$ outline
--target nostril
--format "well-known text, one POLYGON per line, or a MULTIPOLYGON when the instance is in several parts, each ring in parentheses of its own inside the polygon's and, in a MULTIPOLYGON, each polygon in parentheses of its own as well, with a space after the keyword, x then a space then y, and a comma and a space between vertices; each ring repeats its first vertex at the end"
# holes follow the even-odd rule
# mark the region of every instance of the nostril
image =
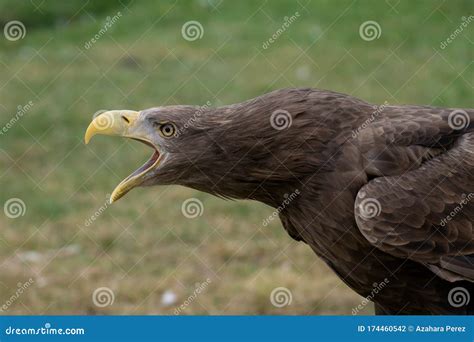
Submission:
POLYGON ((130 122, 130 120, 125 116, 123 115, 121 116, 123 120, 127 122, 128 125, 130 122))

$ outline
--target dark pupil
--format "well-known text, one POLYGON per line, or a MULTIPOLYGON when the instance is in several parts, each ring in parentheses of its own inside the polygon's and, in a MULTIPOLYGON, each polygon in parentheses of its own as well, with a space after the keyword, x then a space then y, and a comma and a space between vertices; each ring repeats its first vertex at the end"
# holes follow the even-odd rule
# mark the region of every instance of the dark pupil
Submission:
POLYGON ((172 130, 171 126, 167 125, 165 125, 164 130, 166 134, 170 134, 172 131, 172 130))

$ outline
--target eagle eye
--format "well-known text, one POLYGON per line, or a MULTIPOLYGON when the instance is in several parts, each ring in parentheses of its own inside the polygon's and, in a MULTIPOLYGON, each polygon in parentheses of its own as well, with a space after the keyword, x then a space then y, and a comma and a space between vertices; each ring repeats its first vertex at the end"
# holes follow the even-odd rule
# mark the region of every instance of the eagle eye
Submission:
POLYGON ((169 137, 174 136, 176 132, 176 128, 174 124, 170 123, 164 123, 159 126, 159 128, 161 135, 165 137, 169 137))

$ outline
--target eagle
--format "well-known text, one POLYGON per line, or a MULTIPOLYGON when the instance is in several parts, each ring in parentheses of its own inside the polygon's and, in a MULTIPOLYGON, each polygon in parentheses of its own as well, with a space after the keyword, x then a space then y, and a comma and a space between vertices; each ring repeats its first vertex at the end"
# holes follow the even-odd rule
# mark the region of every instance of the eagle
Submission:
POLYGON ((376 314, 474 314, 474 260, 474 109, 408 105, 374 105, 352 96, 331 91, 307 88, 293 88, 277 90, 244 102, 220 107, 180 105, 162 106, 139 111, 125 110, 110 110, 95 116, 85 132, 85 144, 96 134, 123 136, 140 141, 153 148, 153 153, 147 162, 122 181, 111 194, 110 202, 116 201, 135 187, 178 184, 226 199, 248 199, 261 202, 275 208, 283 226, 291 237, 308 245, 351 289, 374 303, 376 314))

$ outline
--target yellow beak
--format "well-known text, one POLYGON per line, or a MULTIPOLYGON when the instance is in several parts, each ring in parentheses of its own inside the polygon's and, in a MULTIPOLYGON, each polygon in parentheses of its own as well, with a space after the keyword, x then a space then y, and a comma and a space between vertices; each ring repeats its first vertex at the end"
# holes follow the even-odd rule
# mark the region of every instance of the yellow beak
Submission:
POLYGON ((110 203, 115 202, 132 189, 142 183, 147 172, 156 166, 160 160, 160 154, 157 149, 147 136, 146 131, 138 121, 139 112, 128 110, 114 110, 104 112, 94 118, 88 127, 86 131, 84 139, 87 145, 92 137, 97 134, 106 135, 119 136, 131 138, 141 141, 154 148, 155 152, 148 162, 121 182, 114 190, 110 198, 110 203))
POLYGON ((95 117, 88 127, 85 134, 85 144, 88 144, 91 138, 96 134, 109 135, 115 135, 127 137, 130 133, 130 128, 135 126, 139 113, 138 111, 122 110, 113 110, 104 112, 95 117))

